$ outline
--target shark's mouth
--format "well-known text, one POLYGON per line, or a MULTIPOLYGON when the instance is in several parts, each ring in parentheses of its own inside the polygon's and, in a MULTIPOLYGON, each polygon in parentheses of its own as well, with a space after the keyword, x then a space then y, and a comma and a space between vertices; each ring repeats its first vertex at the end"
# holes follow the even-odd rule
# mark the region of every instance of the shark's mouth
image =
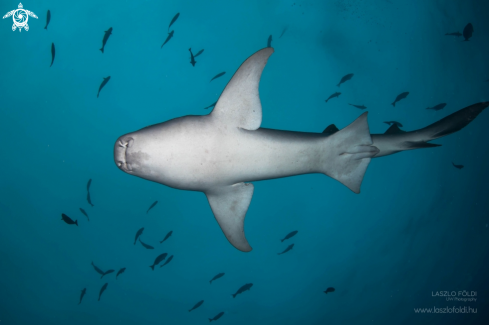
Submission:
POLYGON ((115 162, 119 169, 123 170, 123 171, 128 173, 132 173, 132 167, 131 165, 127 163, 126 154, 127 148, 131 147, 134 141, 133 137, 123 136, 116 141, 114 148, 114 158, 115 162))

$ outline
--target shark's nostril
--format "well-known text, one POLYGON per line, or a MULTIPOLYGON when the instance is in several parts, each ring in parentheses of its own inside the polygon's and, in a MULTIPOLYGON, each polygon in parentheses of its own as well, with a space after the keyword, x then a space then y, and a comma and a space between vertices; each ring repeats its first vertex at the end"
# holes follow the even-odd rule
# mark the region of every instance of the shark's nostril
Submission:
POLYGON ((118 167, 121 167, 122 166, 122 162, 120 161, 118 161, 117 164, 118 167))

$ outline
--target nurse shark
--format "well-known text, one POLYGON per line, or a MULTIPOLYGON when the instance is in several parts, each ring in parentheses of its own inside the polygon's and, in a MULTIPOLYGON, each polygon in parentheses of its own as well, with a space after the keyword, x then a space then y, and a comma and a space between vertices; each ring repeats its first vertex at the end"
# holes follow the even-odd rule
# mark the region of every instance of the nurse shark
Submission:
POLYGON ((442 120, 427 128, 411 132, 396 132, 371 136, 368 125, 366 112, 345 128, 331 134, 297 132, 260 128, 262 120, 262 108, 259 95, 259 81, 268 59, 273 52, 273 48, 265 48, 252 55, 241 65, 225 88, 212 112, 208 115, 180 117, 133 132, 119 137, 114 146, 114 159, 117 166, 124 172, 177 189, 203 192, 207 198, 215 218, 229 242, 240 251, 249 252, 251 248, 244 234, 244 220, 255 188, 250 182, 313 173, 322 173, 339 181, 355 193, 359 193, 362 180, 372 158, 406 150, 431 146, 427 141, 455 132, 471 122, 489 103, 476 104, 451 115, 462 113, 442 120))

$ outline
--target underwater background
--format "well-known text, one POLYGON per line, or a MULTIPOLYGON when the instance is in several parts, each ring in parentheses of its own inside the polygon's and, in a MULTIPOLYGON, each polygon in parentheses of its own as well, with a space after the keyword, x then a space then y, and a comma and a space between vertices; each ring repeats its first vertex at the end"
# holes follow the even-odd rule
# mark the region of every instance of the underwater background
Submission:
MULTIPOLYGON (((417 130, 467 106, 489 100, 489 1, 357 0, 305 1, 24 1, 23 7, 39 16, 28 18, 29 30, 12 31, 12 16, 0 21, 0 135, 2 140, 0 178, 0 324, 203 324, 224 311, 217 324, 481 324, 488 320, 489 222, 488 126, 489 112, 484 112, 463 130, 433 142, 443 146, 404 152, 371 160, 358 195, 340 183, 319 173, 258 182, 245 221, 245 234, 253 250, 244 254, 229 244, 215 220, 204 193, 180 191, 121 172, 114 163, 113 148, 117 137, 179 116, 208 114, 234 72, 246 58, 269 44, 275 49, 262 74, 260 93, 265 128, 321 133, 330 123, 343 129, 365 111, 347 104, 366 105, 371 134, 384 133, 389 126, 383 121, 401 121, 404 130, 417 130), (445 33, 462 32, 469 22, 475 28, 470 42, 445 33), (163 267, 148 268, 161 252, 175 257, 163 267), (466 311, 423 312, 416 308, 462 308, 466 311), (254 286, 233 299, 231 295, 248 282, 254 286), (155 249, 147 249, 133 239, 142 226, 141 240, 155 249), (103 34, 112 26, 112 33, 101 53, 103 34), (78 227, 61 221, 62 213, 77 221, 78 227), (91 263, 104 271, 116 270, 102 279, 91 263), (401 92, 410 94, 394 106, 390 105, 401 92), (191 66, 189 48, 195 53, 204 49, 191 66), (340 79, 351 72, 355 76, 337 88, 340 79), (96 96, 102 80, 110 75, 111 79, 96 96), (425 109, 446 102, 446 107, 438 111, 425 109), (87 183, 91 178, 90 193, 92 207, 87 201, 87 183), (453 294, 476 301, 451 300, 453 294), (297 229, 296 236, 281 242, 287 234, 297 229), (55 58, 50 68, 52 42, 55 46, 55 58), (226 274, 210 284, 212 277, 221 272, 226 274), (202 299, 205 303, 191 312, 187 312, 202 299), (293 250, 277 255, 293 242, 293 250), (337 90, 342 95, 325 102, 337 90), (107 287, 98 302, 101 287, 107 282, 107 287), (172 29, 174 36, 161 48, 172 29), (51 19, 45 30, 47 10, 51 19), (209 81, 221 71, 225 75, 209 81), (79 304, 82 289, 87 292, 79 304), (172 236, 160 243, 171 230, 172 236)), ((0 0, 1 16, 19 7, 16 1, 0 0)))

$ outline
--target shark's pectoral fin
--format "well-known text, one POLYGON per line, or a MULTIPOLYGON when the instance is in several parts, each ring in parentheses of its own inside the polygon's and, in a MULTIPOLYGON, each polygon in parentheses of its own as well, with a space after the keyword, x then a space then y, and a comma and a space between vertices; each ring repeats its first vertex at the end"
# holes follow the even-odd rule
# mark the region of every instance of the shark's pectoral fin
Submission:
POLYGON ((262 120, 262 109, 259 94, 259 82, 264 68, 270 55, 275 51, 271 47, 260 50, 251 56, 241 65, 227 85, 220 97, 214 109, 211 114, 212 118, 217 120, 219 124, 227 125, 225 127, 237 127, 249 130, 255 130, 260 127, 262 120))
POLYGON ((254 189, 253 185, 249 183, 240 183, 229 186, 224 186, 210 190, 205 193, 214 215, 222 230, 229 242, 240 251, 248 252, 252 249, 245 238, 244 229, 244 221, 249 205, 251 201, 254 189))

